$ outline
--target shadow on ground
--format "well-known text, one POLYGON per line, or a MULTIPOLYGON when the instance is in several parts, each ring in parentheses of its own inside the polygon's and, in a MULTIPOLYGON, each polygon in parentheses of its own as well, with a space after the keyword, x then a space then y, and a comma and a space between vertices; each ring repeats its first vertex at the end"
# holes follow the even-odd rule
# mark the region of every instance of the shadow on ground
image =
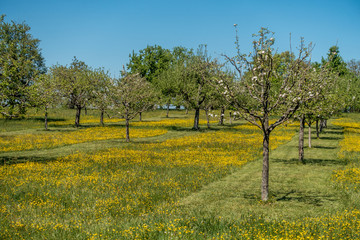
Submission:
POLYGON ((345 162, 341 160, 329 159, 323 159, 309 158, 305 158, 304 161, 306 163, 300 163, 298 158, 292 158, 287 160, 281 159, 272 159, 272 161, 280 163, 289 164, 308 164, 324 166, 345 165, 347 164, 345 162))
POLYGON ((17 164, 22 163, 30 162, 45 163, 56 160, 56 158, 52 157, 38 157, 30 156, 32 157, 26 156, 16 157, 4 156, 0 156, 0 166, 17 164))
POLYGON ((326 194, 322 194, 318 192, 310 192, 295 190, 291 190, 289 191, 284 191, 274 192, 270 194, 275 198, 275 200, 279 202, 284 201, 290 202, 288 201, 294 201, 303 203, 315 206, 322 206, 325 201, 328 201, 333 202, 337 201, 337 198, 331 195, 326 194))

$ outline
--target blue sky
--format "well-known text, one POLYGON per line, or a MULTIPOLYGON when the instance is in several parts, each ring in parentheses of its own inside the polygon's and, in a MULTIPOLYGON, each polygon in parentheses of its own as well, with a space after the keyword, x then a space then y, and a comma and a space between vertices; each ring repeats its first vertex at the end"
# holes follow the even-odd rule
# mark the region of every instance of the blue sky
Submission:
POLYGON ((109 71, 113 76, 118 76, 122 66, 127 64, 129 60, 129 55, 133 50, 137 52, 149 45, 157 45, 171 49, 176 46, 181 46, 196 49, 199 44, 207 44, 209 53, 214 57, 221 58, 221 54, 235 55, 235 31, 233 25, 238 24, 240 47, 245 54, 251 51, 252 34, 257 32, 262 27, 266 27, 275 32, 276 46, 281 51, 289 50, 289 33, 291 33, 293 49, 299 43, 300 37, 304 37, 306 42, 313 42, 315 46, 312 56, 313 61, 320 61, 322 56, 326 56, 329 47, 337 44, 340 49, 340 53, 344 60, 360 59, 360 0, 328 0, 278 1, 274 0, 234 1, 214 1, 210 0, 204 1, 188 0, 170 1, 150 0, 146 1, 80 0, 0 0, 0 14, 6 14, 6 21, 26 22, 31 28, 32 35, 41 40, 40 46, 48 67, 54 64, 69 65, 74 56, 95 68, 102 67, 109 71))

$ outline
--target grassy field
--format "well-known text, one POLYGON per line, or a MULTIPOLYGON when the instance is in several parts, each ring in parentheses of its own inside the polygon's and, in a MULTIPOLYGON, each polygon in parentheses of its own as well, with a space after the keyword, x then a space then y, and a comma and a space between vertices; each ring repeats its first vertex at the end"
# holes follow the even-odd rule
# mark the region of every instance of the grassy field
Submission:
POLYGON ((193 118, 192 111, 187 116, 184 111, 170 111, 170 118, 165 118, 165 111, 144 112, 142 122, 136 120, 131 123, 130 132, 131 143, 126 144, 124 122, 117 119, 105 119, 106 127, 100 127, 98 112, 88 110, 88 115, 82 115, 80 128, 73 128, 75 112, 68 110, 58 110, 50 115, 49 131, 44 131, 40 113, 33 112, 21 120, 0 120, 0 239, 360 239, 359 187, 360 181, 360 123, 358 114, 346 114, 341 118, 331 120, 319 139, 313 138, 312 148, 305 148, 305 165, 297 162, 297 123, 291 123, 274 131, 271 136, 270 173, 270 200, 264 204, 260 199, 261 165, 261 133, 254 127, 242 121, 236 121, 232 125, 218 126, 215 118, 211 123, 211 128, 207 130, 204 115, 201 121, 201 131, 197 132, 191 130, 193 118))

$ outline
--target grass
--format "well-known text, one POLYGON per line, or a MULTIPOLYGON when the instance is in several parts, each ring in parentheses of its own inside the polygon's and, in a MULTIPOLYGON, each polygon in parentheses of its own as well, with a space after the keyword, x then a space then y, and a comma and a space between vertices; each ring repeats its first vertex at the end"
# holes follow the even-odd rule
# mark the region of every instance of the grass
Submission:
MULTIPOLYGON (((264 204, 260 199, 261 165, 261 134, 255 129, 241 121, 232 125, 218 126, 215 121, 208 130, 203 123, 201 132, 191 131, 192 114, 185 115, 183 111, 171 111, 169 119, 165 117, 165 111, 156 111, 143 114, 143 122, 133 121, 129 134, 134 129, 141 131, 156 129, 167 130, 163 135, 133 138, 129 145, 121 138, 98 140, 92 138, 85 142, 32 149, 24 151, 9 151, 0 153, 0 239, 222 239, 355 239, 360 237, 359 191, 355 187, 358 183, 347 175, 347 169, 356 169, 350 173, 358 172, 358 152, 343 152, 343 143, 348 137, 346 125, 330 124, 317 140, 313 135, 312 148, 305 148, 305 164, 298 164, 296 125, 276 130, 271 138, 272 149, 270 157, 270 200, 264 204), (339 179, 335 176, 346 176, 339 179)), ((6 138, 28 134, 59 134, 65 131, 77 132, 98 126, 97 113, 91 111, 81 119, 85 121, 79 130, 72 127, 73 111, 60 111, 53 114, 53 121, 49 123, 51 131, 43 132, 37 115, 19 121, 7 122, 0 137, 6 138)), ((106 123, 119 131, 124 130, 123 122, 111 122, 106 123)), ((359 115, 346 115, 350 119, 339 122, 356 121, 359 115)), ((358 134, 355 129, 352 138, 358 134)))
POLYGON ((339 150, 338 144, 341 137, 341 128, 331 126, 322 135, 320 139, 313 139, 313 148, 305 148, 305 165, 298 163, 298 157, 297 147, 298 141, 296 136, 289 142, 281 146, 270 154, 270 201, 266 204, 261 204, 259 192, 260 192, 262 161, 257 161, 251 162, 237 171, 233 174, 222 179, 207 186, 201 191, 186 198, 182 203, 183 206, 198 211, 215 213, 220 216, 225 216, 231 219, 237 219, 242 215, 258 215, 262 216, 267 220, 290 220, 298 218, 313 217, 317 217, 326 214, 335 214, 336 212, 345 210, 349 203, 342 198, 342 193, 332 186, 331 181, 332 172, 340 167, 345 166, 345 161, 337 158, 337 153, 339 150))

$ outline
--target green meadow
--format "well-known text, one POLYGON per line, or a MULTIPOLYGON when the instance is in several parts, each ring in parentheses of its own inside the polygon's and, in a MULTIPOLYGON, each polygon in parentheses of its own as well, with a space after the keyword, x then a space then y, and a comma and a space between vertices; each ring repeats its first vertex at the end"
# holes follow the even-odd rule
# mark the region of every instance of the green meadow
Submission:
POLYGON ((262 138, 261 131, 242 120, 229 122, 227 117, 224 126, 218 125, 218 119, 212 119, 207 129, 205 116, 201 114, 200 131, 193 131, 193 112, 171 110, 169 119, 165 117, 166 111, 160 110, 144 113, 140 122, 137 118, 130 123, 130 143, 125 142, 125 121, 105 118, 105 127, 99 126, 99 113, 91 110, 81 116, 80 127, 74 128, 75 112, 71 110, 55 110, 49 114, 49 130, 45 132, 41 113, 33 111, 23 118, 11 120, 0 119, 0 239, 360 239, 359 185, 360 181, 360 114, 348 114, 329 120, 328 125, 317 140, 315 129, 312 130, 312 147, 309 148, 305 137, 305 164, 298 163, 298 123, 294 121, 276 129, 270 137, 270 199, 266 202, 261 201, 262 138))

